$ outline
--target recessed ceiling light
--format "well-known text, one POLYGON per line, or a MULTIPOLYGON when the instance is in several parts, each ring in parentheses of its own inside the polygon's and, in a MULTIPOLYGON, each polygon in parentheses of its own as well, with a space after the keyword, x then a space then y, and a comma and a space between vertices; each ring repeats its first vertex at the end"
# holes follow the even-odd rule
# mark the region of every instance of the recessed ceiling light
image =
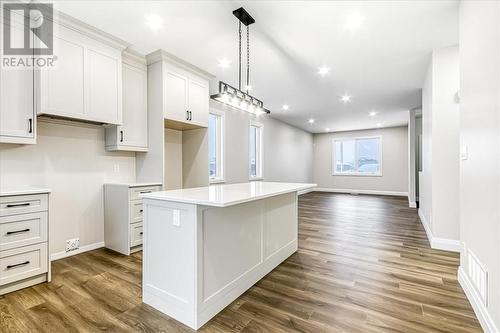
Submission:
POLYGON ((381 123, 377 123, 376 125, 377 127, 381 127, 383 125, 381 123))
POLYGON ((145 24, 153 31, 157 31, 163 28, 163 19, 157 15, 155 14, 150 14, 145 16, 145 24))
POLYGON ((284 111, 289 110, 289 105, 286 104, 282 106, 282 110, 286 110, 284 111))
POLYGON ((354 31, 358 30, 362 25, 365 19, 365 17, 359 13, 354 13, 350 15, 346 18, 346 20, 344 26, 345 29, 353 32, 354 31))
POLYGON ((309 125, 310 124, 312 124, 316 121, 315 120, 311 118, 311 119, 308 120, 309 125))
POLYGON ((318 69, 318 74, 322 76, 326 76, 330 72, 330 68, 325 66, 323 66, 318 69))
POLYGON ((218 60, 218 66, 224 69, 228 68, 230 64, 230 62, 227 58, 223 58, 218 60))
POLYGON ((345 103, 350 102, 351 98, 351 96, 350 96, 346 94, 347 95, 343 95, 341 98, 341 101, 345 103))
POLYGON ((369 114, 369 116, 373 117, 377 115, 377 112, 375 111, 370 111, 369 114))

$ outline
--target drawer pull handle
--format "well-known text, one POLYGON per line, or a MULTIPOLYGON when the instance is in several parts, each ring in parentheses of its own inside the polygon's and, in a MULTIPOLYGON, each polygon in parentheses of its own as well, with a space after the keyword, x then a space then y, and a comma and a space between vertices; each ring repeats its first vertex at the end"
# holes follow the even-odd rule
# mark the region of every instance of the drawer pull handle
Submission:
POLYGON ((143 209, 139 209, 141 210, 138 212, 143 213, 143 209))
POLYGON ((29 261, 24 261, 26 262, 10 265, 6 266, 6 269, 10 269, 21 266, 27 265, 31 262, 29 261))
POLYGON ((5 234, 9 235, 21 233, 28 232, 31 230, 28 228, 26 229, 14 231, 9 231, 5 234))
POLYGON ((142 236, 143 234, 143 232, 138 233, 142 236))
POLYGON ((28 206, 30 205, 29 201, 28 203, 12 204, 7 204, 6 207, 9 208, 19 207, 28 206))
POLYGON ((146 191, 140 191, 141 194, 147 193, 151 193, 152 191, 153 190, 148 190, 146 191))

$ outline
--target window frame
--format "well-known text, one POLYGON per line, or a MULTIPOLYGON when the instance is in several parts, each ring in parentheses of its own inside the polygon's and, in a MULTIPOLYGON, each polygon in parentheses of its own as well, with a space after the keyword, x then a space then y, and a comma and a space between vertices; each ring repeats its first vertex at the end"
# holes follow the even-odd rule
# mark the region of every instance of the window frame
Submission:
POLYGON ((344 176, 367 177, 382 177, 383 175, 382 169, 383 163, 382 157, 383 155, 383 143, 381 135, 377 135, 373 136, 351 137, 341 137, 332 139, 332 145, 331 149, 332 153, 331 168, 331 172, 332 176, 344 176), (336 142, 351 141, 355 141, 355 161, 357 164, 358 158, 358 145, 357 141, 367 139, 379 139, 378 159, 379 163, 379 168, 378 172, 374 173, 369 173, 356 171, 352 172, 336 172, 336 142))
MULTIPOLYGON (((211 177, 210 174, 210 161, 208 165, 209 180, 209 184, 225 183, 225 134, 226 130, 225 125, 225 112, 218 110, 214 109, 210 109, 208 114, 217 117, 217 121, 216 122, 217 126, 216 131, 216 170, 218 171, 216 177, 211 177)), ((208 132, 207 135, 208 138, 208 132)))
POLYGON ((264 125, 261 123, 251 119, 248 128, 249 132, 248 133, 248 149, 249 147, 248 155, 249 159, 248 161, 249 181, 256 181, 264 179, 263 172, 263 137, 264 125), (250 152, 250 131, 251 127, 257 127, 258 129, 256 139, 257 140, 256 145, 256 176, 251 176, 250 152))

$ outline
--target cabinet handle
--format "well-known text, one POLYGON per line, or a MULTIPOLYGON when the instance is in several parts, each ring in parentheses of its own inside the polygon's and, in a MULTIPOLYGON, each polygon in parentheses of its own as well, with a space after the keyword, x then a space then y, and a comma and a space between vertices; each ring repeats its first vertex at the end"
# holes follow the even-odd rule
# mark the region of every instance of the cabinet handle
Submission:
POLYGON ((192 120, 192 113, 193 112, 189 111, 190 118, 189 119, 191 122, 192 120))
POLYGON ((26 265, 30 263, 30 261, 24 261, 26 262, 10 265, 6 266, 6 269, 11 269, 19 266, 23 266, 26 265))
POLYGON ((143 234, 143 232, 140 232, 141 237, 143 234))
POLYGON ((143 213, 143 209, 140 209, 140 213, 143 213))
POLYGON ((19 207, 28 206, 30 205, 29 201, 28 203, 12 204, 7 204, 6 207, 9 208, 19 207))
POLYGON ((147 193, 151 193, 153 191, 149 190, 147 191, 140 191, 141 194, 147 193))
POLYGON ((28 232, 31 230, 28 228, 26 229, 14 231, 9 231, 5 234, 7 235, 10 235, 20 233, 28 232))
POLYGON ((33 119, 31 118, 28 119, 29 122, 28 133, 31 133, 29 134, 33 133, 33 119))
POLYGON ((189 120, 189 110, 187 110, 186 113, 186 120, 189 120))
POLYGON ((120 142, 123 142, 123 131, 120 131, 120 142))

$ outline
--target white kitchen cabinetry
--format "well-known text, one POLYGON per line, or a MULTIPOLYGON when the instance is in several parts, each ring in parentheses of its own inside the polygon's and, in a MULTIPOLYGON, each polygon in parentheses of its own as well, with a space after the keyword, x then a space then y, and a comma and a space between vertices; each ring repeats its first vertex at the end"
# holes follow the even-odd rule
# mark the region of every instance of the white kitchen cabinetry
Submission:
POLYGON ((50 280, 49 239, 49 190, 41 189, 30 189, 26 190, 6 191, 0 192, 0 295, 4 294, 50 280))
POLYGON ((37 113, 53 116, 100 123, 121 125, 122 121, 122 62, 121 53, 126 46, 125 43, 98 30, 68 17, 60 12, 60 19, 54 23, 54 54, 57 58, 52 69, 45 69, 41 71, 41 106, 37 113))
MULTIPOLYGON (((32 144, 36 144, 36 120, 35 97, 35 72, 33 68, 5 68, 0 65, 0 143, 32 144)), ((11 29, 11 45, 20 45, 24 39, 22 23, 17 24, 13 22, 11 29)), ((0 45, 3 45, 3 34, 0 35, 0 45)))
POLYGON ((147 56, 148 66, 160 62, 162 66, 150 66, 149 71, 162 71, 161 80, 159 83, 163 88, 164 103, 163 107, 164 119, 174 124, 171 128, 178 129, 188 129, 204 127, 208 127, 209 101, 209 81, 213 76, 205 71, 182 60, 164 51, 160 50, 147 56))
POLYGON ((123 124, 119 126, 111 126, 106 129, 106 149, 111 151, 120 150, 144 152, 148 150, 148 146, 147 83, 147 68, 145 58, 137 54, 128 51, 123 53, 122 84, 122 96, 123 124))
POLYGON ((157 183, 145 183, 143 184, 104 184, 104 191, 105 218, 104 229, 105 247, 126 255, 142 249, 142 227, 143 211, 141 194, 159 191, 161 191, 161 184, 157 183))

